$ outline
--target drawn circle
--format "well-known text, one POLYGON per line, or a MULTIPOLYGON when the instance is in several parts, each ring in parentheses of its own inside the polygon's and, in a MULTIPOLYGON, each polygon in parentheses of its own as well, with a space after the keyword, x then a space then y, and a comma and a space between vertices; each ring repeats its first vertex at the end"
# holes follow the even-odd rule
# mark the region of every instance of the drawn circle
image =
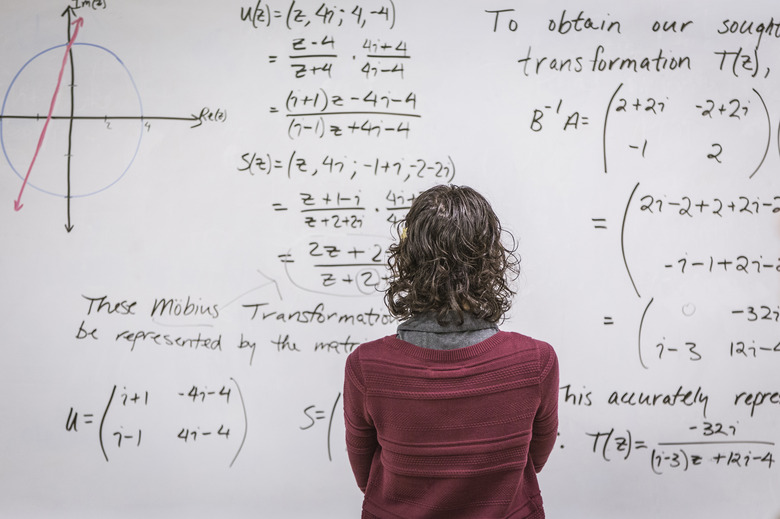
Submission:
MULTIPOLYGON (((55 196, 76 198, 90 196, 106 190, 124 177, 136 158, 143 134, 143 109, 140 94, 130 72, 118 56, 101 45, 75 42, 71 50, 79 49, 72 62, 68 60, 58 94, 52 119, 27 184, 38 191, 55 196), (69 83, 71 64, 75 71, 75 97, 71 97, 69 83), (74 124, 69 125, 70 103, 75 99, 80 108, 73 107, 74 124), (69 195, 66 167, 70 168, 72 182, 69 195), (68 165, 68 142, 71 150, 70 167, 68 165)), ((67 44, 61 44, 42 51, 28 60, 15 75, 5 94, 0 112, 0 145, 6 160, 15 174, 24 181, 47 115, 56 84, 57 75, 67 44), (9 106, 20 111, 8 113, 9 106)))
POLYGON ((355 280, 356 285, 361 294, 366 295, 370 295, 384 292, 379 287, 379 280, 381 280, 381 276, 377 270, 372 268, 364 268, 366 269, 361 269, 356 273, 355 280), (376 284, 374 284, 374 280, 376 280, 376 284), (372 283, 368 283, 370 280, 372 283))

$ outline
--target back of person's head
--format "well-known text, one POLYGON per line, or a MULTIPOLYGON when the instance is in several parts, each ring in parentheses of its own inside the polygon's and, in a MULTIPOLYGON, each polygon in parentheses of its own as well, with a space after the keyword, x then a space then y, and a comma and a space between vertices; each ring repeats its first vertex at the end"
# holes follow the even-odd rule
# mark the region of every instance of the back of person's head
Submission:
POLYGON ((414 200, 406 217, 397 224, 400 240, 389 248, 390 281, 384 299, 391 313, 402 319, 428 312, 434 312, 439 322, 462 321, 464 311, 491 322, 499 322, 509 308, 514 291, 509 287, 509 276, 517 273, 519 260, 514 253, 514 239, 512 249, 505 247, 501 240, 503 231, 499 220, 488 201, 472 188, 464 186, 439 185, 424 191, 414 200))

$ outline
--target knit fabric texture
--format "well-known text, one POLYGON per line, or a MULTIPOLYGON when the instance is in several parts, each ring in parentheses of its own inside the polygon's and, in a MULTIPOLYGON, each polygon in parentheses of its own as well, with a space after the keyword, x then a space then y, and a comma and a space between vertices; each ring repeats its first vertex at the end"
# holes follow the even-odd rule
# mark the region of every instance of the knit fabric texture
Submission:
POLYGON ((344 399, 347 451, 358 486, 365 494, 363 506, 364 516, 390 519, 435 518, 544 518, 544 513, 536 473, 542 469, 555 443, 557 430, 558 376, 557 357, 549 344, 516 333, 500 331, 482 342, 457 349, 446 350, 421 348, 392 336, 363 344, 349 355, 346 365, 344 399))

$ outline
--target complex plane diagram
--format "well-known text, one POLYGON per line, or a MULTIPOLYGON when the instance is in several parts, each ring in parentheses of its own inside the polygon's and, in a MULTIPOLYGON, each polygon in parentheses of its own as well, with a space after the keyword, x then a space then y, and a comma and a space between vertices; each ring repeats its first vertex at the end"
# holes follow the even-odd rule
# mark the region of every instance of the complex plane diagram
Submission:
POLYGON ((192 127, 201 126, 205 114, 183 116, 149 115, 144 112, 141 95, 129 69, 118 55, 104 46, 88 42, 89 26, 73 7, 69 6, 60 14, 67 27, 65 42, 46 48, 29 58, 13 76, 6 89, 0 109, 0 144, 5 160, 20 181, 13 200, 15 212, 25 209, 25 194, 30 188, 65 201, 65 228, 69 233, 75 228, 70 207, 75 199, 96 195, 118 183, 130 169, 139 151, 144 133, 148 131, 152 120, 187 122, 192 127))

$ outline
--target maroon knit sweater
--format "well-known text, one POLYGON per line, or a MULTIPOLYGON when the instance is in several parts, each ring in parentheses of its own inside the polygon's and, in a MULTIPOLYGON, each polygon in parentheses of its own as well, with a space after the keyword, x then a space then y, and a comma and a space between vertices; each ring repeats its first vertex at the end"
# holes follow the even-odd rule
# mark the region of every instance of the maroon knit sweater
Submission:
POLYGON ((344 395, 347 451, 358 486, 364 492, 363 517, 388 519, 445 518, 544 518, 542 501, 536 475, 543 467, 555 443, 557 430, 558 366, 556 355, 549 344, 515 333, 501 331, 478 344, 454 350, 437 350, 422 348, 390 336, 360 345, 347 359, 344 395))

